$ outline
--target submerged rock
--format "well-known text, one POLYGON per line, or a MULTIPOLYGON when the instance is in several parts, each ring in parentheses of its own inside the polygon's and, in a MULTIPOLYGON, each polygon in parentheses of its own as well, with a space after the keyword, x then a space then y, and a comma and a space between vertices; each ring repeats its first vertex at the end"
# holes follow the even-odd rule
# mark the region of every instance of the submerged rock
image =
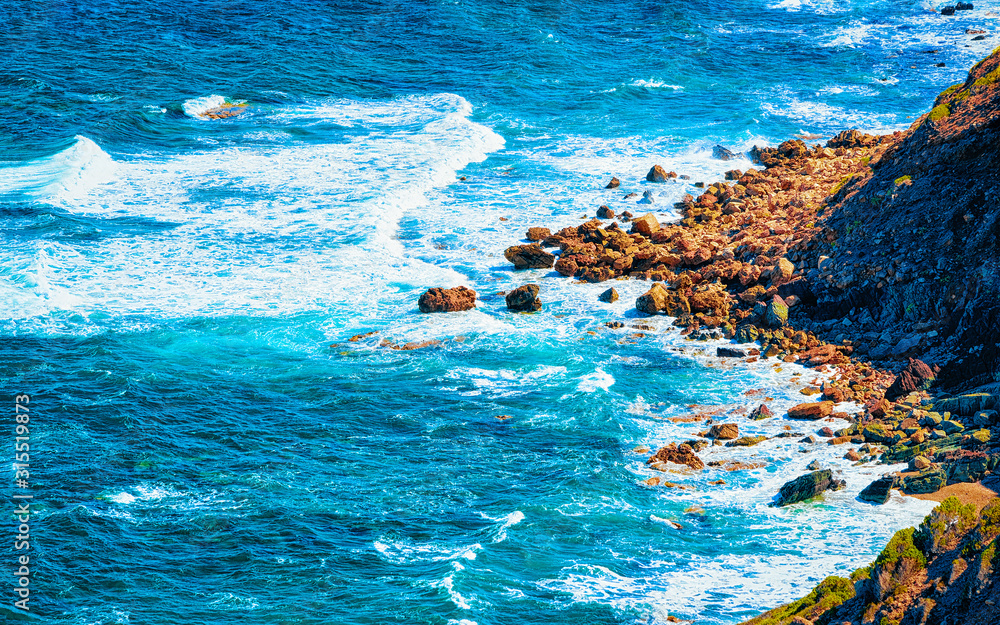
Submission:
POLYGON ((447 312, 461 311, 474 308, 477 295, 475 291, 462 286, 447 289, 439 288, 432 288, 421 295, 418 301, 418 307, 421 313, 447 312))
POLYGON ((778 506, 785 506, 811 499, 827 490, 838 490, 846 487, 846 482, 834 478, 831 470, 827 469, 809 473, 788 482, 781 487, 773 505, 778 506))
POLYGON ((506 302, 507 308, 513 311, 526 312, 536 311, 542 308, 542 303, 537 297, 540 290, 539 284, 529 284, 518 287, 506 295, 506 302))

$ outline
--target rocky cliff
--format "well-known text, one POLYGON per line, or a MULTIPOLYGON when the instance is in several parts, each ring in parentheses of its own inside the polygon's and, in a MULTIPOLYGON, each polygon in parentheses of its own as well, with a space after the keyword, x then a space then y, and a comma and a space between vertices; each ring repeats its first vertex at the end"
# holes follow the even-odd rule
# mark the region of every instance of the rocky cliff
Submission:
POLYGON ((848 578, 830 576, 803 599, 777 608, 748 621, 743 625, 818 625, 875 623, 883 625, 994 625, 1000 621, 1000 551, 997 538, 1000 533, 1000 499, 994 499, 978 514, 975 507, 950 497, 933 510, 918 528, 908 528, 897 533, 871 566, 857 570, 848 578))
POLYGON ((1000 166, 1000 54, 998 50, 973 68, 964 82, 950 87, 937 98, 932 109, 905 132, 886 140, 886 150, 870 160, 871 171, 845 178, 829 202, 826 240, 808 258, 815 266, 806 274, 817 298, 807 312, 814 320, 850 319, 855 351, 879 359, 914 355, 943 367, 937 383, 942 388, 955 391, 996 384, 1000 377, 1000 355, 996 338, 1000 335, 1000 166))

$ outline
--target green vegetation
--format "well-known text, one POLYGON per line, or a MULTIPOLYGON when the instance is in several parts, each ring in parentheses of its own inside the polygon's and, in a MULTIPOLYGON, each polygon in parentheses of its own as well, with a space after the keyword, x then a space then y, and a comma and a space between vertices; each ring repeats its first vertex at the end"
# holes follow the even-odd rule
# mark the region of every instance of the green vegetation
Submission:
POLYGON ((860 174, 852 174, 843 177, 835 187, 831 190, 831 195, 835 195, 851 182, 855 178, 860 176, 860 174))
POLYGON ((854 583, 858 581, 866 579, 870 579, 872 567, 870 564, 869 566, 863 567, 853 572, 850 577, 850 581, 854 583))
POLYGON ((980 536, 984 538, 983 542, 991 540, 1000 534, 1000 499, 994 499, 984 507, 981 513, 981 521, 979 531, 980 536))
POLYGON ((914 543, 915 528, 907 528, 897 532, 875 561, 875 566, 884 570, 895 567, 900 560, 908 559, 916 562, 921 568, 926 567, 927 561, 924 554, 914 543))
POLYGON ((964 83, 959 83, 949 87, 940 94, 939 95, 934 102, 935 106, 942 104, 944 100, 957 91, 963 87, 964 83))
POLYGON ((831 576, 822 581, 809 595, 798 601, 781 606, 746 622, 744 625, 787 625, 796 617, 801 615, 808 620, 814 620, 817 616, 842 604, 855 596, 855 587, 852 581, 841 577, 831 576))
POLYGON ((894 186, 898 187, 908 183, 912 183, 912 179, 910 175, 905 175, 898 178, 894 181, 894 186))
POLYGON ((931 111, 928 117, 929 121, 935 122, 946 117, 951 113, 949 105, 945 103, 934 107, 931 111))
POLYGON ((914 534, 914 543, 927 553, 941 553, 950 548, 952 544, 963 536, 975 526, 977 518, 975 506, 971 504, 963 505, 956 497, 949 497, 935 508, 924 520, 914 534))
POLYGON ((983 86, 992 84, 1000 80, 1000 66, 999 66, 986 75, 976 80, 974 83, 975 86, 983 86))
POLYGON ((870 161, 870 157, 866 156, 862 158, 861 161, 864 166, 869 166, 870 161))

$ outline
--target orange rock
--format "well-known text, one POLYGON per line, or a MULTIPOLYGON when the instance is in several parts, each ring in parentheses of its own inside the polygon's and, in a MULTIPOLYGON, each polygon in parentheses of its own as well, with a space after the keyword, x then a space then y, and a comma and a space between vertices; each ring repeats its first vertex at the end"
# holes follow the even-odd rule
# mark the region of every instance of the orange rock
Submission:
POLYGON ((832 401, 822 401, 820 402, 807 403, 796 405, 788 410, 788 418, 817 420, 828 416, 832 413, 834 404, 832 401))
POLYGON ((634 232, 639 233, 647 237, 651 236, 660 229, 660 224, 652 213, 648 213, 640 217, 634 219, 631 231, 634 232))

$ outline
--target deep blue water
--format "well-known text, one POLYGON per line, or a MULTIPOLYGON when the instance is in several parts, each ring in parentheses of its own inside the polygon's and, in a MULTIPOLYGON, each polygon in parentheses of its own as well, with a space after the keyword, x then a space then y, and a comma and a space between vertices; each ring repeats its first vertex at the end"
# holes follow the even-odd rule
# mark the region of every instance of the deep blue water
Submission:
MULTIPOLYGON (((882 132, 904 128, 995 45, 996 1, 946 19, 926 5, 874 2, 712 0, 689 2, 347 2, 0 3, 0 228, 5 247, 0 264, 0 368, 12 465, 2 504, 13 511, 15 494, 32 493, 30 616, 14 608, 17 560, 13 514, 0 552, 2 621, 70 624, 151 623, 661 623, 671 616, 727 625, 800 595, 827 575, 867 564, 896 529, 915 523, 929 506, 900 498, 876 510, 854 497, 884 466, 850 467, 841 449, 780 438, 749 449, 712 448, 704 459, 761 462, 755 470, 657 473, 633 449, 688 439, 705 425, 668 420, 714 405, 749 434, 781 432, 787 421, 749 422, 739 413, 769 396, 776 412, 798 401, 816 374, 767 362, 736 366, 713 360, 714 346, 685 342, 665 319, 638 320, 631 304, 647 285, 617 281, 622 299, 610 306, 595 298, 607 285, 576 284, 543 270, 514 273, 501 255, 530 225, 571 226, 606 202, 623 211, 654 162, 706 182, 750 163, 712 160, 716 142, 738 151, 805 133, 824 138, 848 126, 882 132), (841 472, 849 487, 817 503, 777 511, 767 506, 776 489, 815 459, 841 472), (480 292, 477 311, 426 317, 415 309, 424 288, 460 284, 480 292), (16 488, 14 396, 30 394, 30 488, 16 488), (531 280, 541 283, 544 309, 533 316, 509 314, 499 293, 531 280), (202 113, 224 100, 248 105, 239 117, 212 121, 202 113), (441 342, 406 352, 385 345, 429 340, 441 342), (686 488, 647 487, 656 475, 686 488), (615 193, 601 189, 613 174, 624 182, 615 193), (985 41, 972 41, 969 27, 990 31, 985 41)), ((690 186, 680 181, 655 188, 660 217, 690 186)))

